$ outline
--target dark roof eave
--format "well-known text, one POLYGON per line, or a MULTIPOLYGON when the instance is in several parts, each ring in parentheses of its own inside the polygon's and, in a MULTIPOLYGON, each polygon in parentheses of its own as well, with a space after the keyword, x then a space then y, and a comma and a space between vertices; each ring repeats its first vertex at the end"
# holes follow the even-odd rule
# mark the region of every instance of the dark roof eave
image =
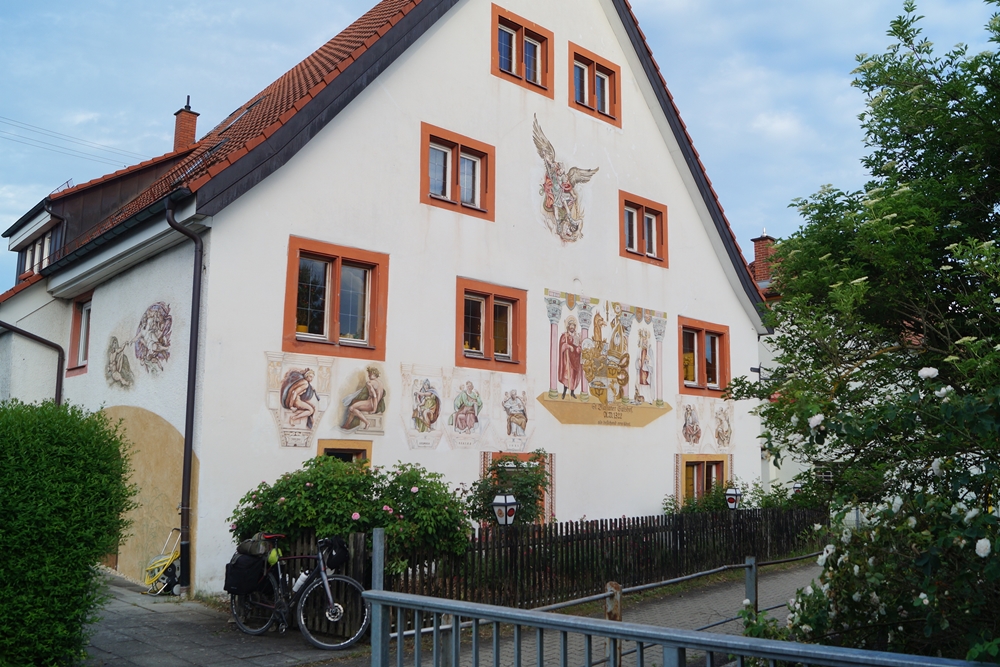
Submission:
POLYGON ((197 190, 197 213, 213 217, 286 163, 345 108, 403 53, 456 4, 459 0, 422 0, 339 75, 265 141, 215 176, 197 190))
POLYGON ((10 227, 0 235, 3 238, 9 238, 39 213, 44 208, 45 204, 48 200, 48 197, 45 197, 20 218, 10 227))
POLYGON ((745 261, 709 183, 674 105, 668 96, 667 90, 661 80, 658 68, 650 55, 645 39, 640 32, 633 14, 626 0, 612 0, 636 54, 651 85, 683 155, 686 163, 696 183, 703 200, 706 205, 729 257, 733 264, 746 295, 755 306, 758 312, 762 314, 765 309, 765 303, 746 266, 745 261))
POLYGON ((98 248, 153 217, 165 209, 164 200, 168 197, 176 201, 192 194, 185 187, 172 192, 123 221, 117 224, 67 255, 58 259, 39 272, 44 276, 49 276, 85 257, 98 248))

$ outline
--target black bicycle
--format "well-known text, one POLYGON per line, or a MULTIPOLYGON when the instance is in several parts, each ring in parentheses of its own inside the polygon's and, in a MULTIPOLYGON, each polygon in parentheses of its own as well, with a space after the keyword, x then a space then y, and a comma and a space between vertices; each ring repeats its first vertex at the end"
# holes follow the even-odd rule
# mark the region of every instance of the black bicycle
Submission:
MULTIPOLYGON (((362 597, 363 586, 350 576, 326 573, 331 557, 335 551, 335 538, 317 540, 317 553, 313 555, 279 557, 274 565, 268 567, 255 590, 248 594, 231 594, 231 610, 239 630, 251 635, 262 635, 277 621, 280 633, 288 630, 290 619, 295 619, 304 637, 317 648, 330 650, 343 649, 353 645, 363 636, 369 626, 371 614, 370 604, 362 597), (299 586, 292 581, 289 571, 284 565, 293 560, 313 561, 304 565, 303 572, 306 576, 299 586), (311 571, 305 570, 312 564, 311 571)), ((284 538, 282 534, 263 534, 262 539, 271 541, 284 538)))

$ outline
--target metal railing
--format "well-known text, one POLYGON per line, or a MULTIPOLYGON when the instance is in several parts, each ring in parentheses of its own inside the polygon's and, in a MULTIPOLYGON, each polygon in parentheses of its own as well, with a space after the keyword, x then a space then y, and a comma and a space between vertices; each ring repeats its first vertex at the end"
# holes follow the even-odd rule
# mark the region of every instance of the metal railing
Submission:
POLYGON ((689 654, 704 653, 704 664, 709 667, 732 660, 740 667, 757 658, 772 667, 782 663, 826 667, 948 667, 968 667, 982 663, 829 646, 813 645, 643 625, 437 598, 381 590, 384 532, 377 528, 374 537, 373 589, 363 594, 372 604, 372 667, 403 667, 408 662, 415 667, 424 667, 423 643, 418 637, 426 619, 430 616, 432 640, 429 659, 430 667, 542 667, 547 664, 562 667, 592 667, 603 664, 613 667, 686 667, 689 654), (395 659, 390 661, 392 639, 395 638, 395 659), (393 619, 398 632, 390 633, 393 619), (414 637, 407 649, 407 636, 414 637), (469 627, 471 632, 462 633, 462 627, 469 627))

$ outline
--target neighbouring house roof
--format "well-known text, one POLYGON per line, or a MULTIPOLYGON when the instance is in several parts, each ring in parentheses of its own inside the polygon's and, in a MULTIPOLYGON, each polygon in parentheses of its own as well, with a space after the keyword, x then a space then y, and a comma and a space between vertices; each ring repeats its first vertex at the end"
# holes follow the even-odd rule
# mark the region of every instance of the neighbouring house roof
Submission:
MULTIPOLYGON (((371 10, 228 116, 197 143, 183 159, 148 188, 77 239, 70 239, 44 272, 50 274, 86 252, 95 242, 121 225, 150 217, 166 196, 196 194, 198 214, 215 215, 285 163, 458 1, 454 0, 381 0, 371 10)), ((757 305, 764 302, 720 203, 637 20, 627 0, 612 0, 660 103, 748 298, 757 305)), ((143 165, 137 165, 51 196, 50 200, 117 177, 143 165)), ((178 155, 173 152, 156 160, 178 155)))

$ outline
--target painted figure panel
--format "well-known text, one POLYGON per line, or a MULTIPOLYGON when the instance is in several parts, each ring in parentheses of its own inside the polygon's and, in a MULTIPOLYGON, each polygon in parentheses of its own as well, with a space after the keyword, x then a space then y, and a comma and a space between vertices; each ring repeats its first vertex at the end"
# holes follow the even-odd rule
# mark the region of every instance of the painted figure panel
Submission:
POLYGON ((345 383, 346 393, 341 400, 343 411, 340 423, 340 429, 346 432, 356 432, 360 431, 370 434, 383 435, 387 400, 386 384, 383 379, 383 370, 379 364, 372 364, 355 372, 345 383))
POLYGON ((309 447, 322 417, 329 405, 333 361, 328 358, 303 355, 267 352, 267 387, 266 402, 278 425, 281 447, 309 447))
POLYGON ((589 182, 600 168, 584 169, 573 167, 567 170, 562 162, 557 161, 555 149, 545 135, 536 117, 533 124, 533 140, 538 154, 543 160, 545 172, 539 192, 542 197, 542 209, 545 223, 548 229, 566 243, 578 241, 583 237, 584 210, 576 187, 580 185, 589 182))
POLYGON ((410 402, 401 401, 402 420, 406 431, 408 443, 411 449, 433 449, 437 447, 443 435, 446 422, 441 418, 446 412, 447 405, 444 397, 447 393, 446 389, 450 384, 450 368, 446 379, 444 369, 405 364, 401 364, 403 387, 408 389, 410 402))
POLYGON ((452 392, 448 402, 450 413, 447 419, 447 427, 448 438, 453 448, 467 449, 481 446, 488 432, 490 422, 489 413, 482 408, 489 403, 491 394, 490 390, 489 373, 455 372, 452 383, 452 392))
POLYGON ((148 373, 154 375, 159 374, 170 357, 171 336, 173 320, 168 303, 160 301, 149 306, 140 317, 134 336, 111 335, 109 339, 105 369, 105 377, 109 385, 130 388, 136 379, 127 353, 131 352, 138 366, 148 373))

